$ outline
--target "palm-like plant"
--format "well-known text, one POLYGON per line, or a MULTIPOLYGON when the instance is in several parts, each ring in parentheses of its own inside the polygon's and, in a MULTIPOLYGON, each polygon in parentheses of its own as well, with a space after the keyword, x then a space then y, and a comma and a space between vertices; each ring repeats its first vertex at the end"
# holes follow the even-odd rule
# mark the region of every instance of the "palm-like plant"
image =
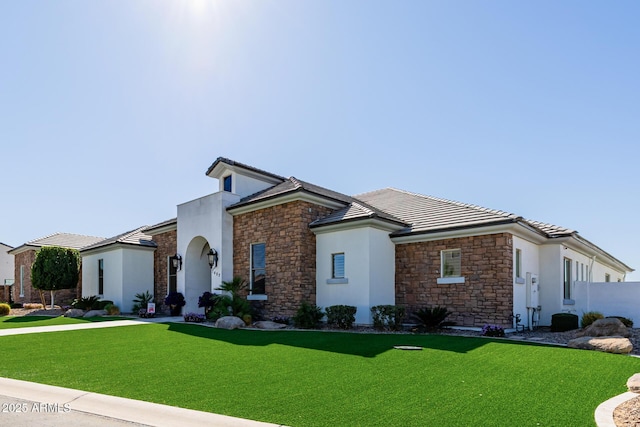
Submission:
POLYGON ((420 326, 428 330, 435 329, 441 326, 445 319, 452 313, 448 311, 445 307, 436 306, 432 308, 423 308, 413 313, 412 318, 418 322, 420 326))

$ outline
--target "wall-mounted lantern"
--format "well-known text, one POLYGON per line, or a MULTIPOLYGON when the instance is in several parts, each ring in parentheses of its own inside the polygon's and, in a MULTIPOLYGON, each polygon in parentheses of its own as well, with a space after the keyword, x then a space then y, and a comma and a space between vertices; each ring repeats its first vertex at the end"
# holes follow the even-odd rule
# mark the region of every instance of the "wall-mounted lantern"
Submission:
POLYGON ((212 247, 208 253, 208 262, 210 266, 210 268, 217 267, 218 259, 218 252, 214 249, 212 247))
POLYGON ((170 257, 171 262, 173 267, 177 270, 180 270, 182 265, 182 257, 178 254, 176 253, 174 256, 170 257))

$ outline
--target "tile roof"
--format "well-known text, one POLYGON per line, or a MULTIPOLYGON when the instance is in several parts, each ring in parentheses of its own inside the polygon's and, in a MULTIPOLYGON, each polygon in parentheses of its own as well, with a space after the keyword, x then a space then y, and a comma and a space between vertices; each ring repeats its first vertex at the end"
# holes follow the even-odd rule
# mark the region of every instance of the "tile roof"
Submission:
POLYGON ((395 236, 413 233, 424 233, 454 229, 509 223, 523 219, 515 214, 506 212, 424 195, 391 188, 388 188, 358 195, 354 197, 384 212, 400 219, 409 225, 406 229, 395 232, 395 236))
POLYGON ((286 179, 281 183, 266 189, 243 198, 238 202, 230 206, 229 209, 271 199, 296 192, 302 191, 346 204, 350 203, 353 199, 352 197, 300 180, 294 177, 291 177, 286 179))
POLYGON ((223 157, 218 157, 210 167, 206 170, 206 175, 209 175, 218 164, 222 163, 226 164, 230 166, 234 166, 238 167, 258 173, 262 175, 269 176, 283 181, 287 179, 282 176, 263 170, 223 157))
POLYGON ((142 226, 135 229, 107 239, 105 239, 92 245, 82 248, 81 252, 108 246, 114 244, 122 244, 149 247, 155 247, 157 246, 150 236, 144 233, 144 231, 148 226, 142 226))
POLYGON ((166 220, 156 224, 147 227, 142 231, 148 232, 168 226, 173 225, 177 225, 177 218, 171 218, 173 219, 166 220))
POLYGON ((86 246, 94 244, 104 239, 103 237, 87 236, 68 233, 56 233, 37 239, 32 240, 24 244, 24 246, 33 246, 37 247, 50 246, 56 246, 74 249, 80 249, 86 246))

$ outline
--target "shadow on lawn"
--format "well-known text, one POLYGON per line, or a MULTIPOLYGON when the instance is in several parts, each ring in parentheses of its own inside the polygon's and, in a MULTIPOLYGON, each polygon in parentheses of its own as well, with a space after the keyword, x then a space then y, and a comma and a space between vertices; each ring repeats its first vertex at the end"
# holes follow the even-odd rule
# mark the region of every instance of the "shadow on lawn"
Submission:
MULTIPOLYGON (((399 351, 393 348, 399 345, 419 346, 426 349, 464 353, 468 352, 495 341, 490 339, 469 337, 422 334, 375 334, 323 331, 290 331, 226 330, 213 328, 194 324, 168 323, 168 331, 180 333, 202 338, 222 341, 236 345, 249 346, 266 346, 275 344, 367 357, 374 357, 390 350, 399 351)), ((515 344, 526 344, 519 342, 508 342, 515 344)))

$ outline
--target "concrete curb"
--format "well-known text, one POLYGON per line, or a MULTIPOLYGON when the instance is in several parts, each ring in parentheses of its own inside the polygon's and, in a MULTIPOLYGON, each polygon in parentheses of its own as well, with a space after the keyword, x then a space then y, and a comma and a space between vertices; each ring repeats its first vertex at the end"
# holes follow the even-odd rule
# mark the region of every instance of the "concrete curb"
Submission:
POLYGON ((626 392, 610 399, 602 403, 596 408, 595 415, 595 421, 598 427, 616 427, 613 415, 614 411, 618 406, 627 401, 640 396, 640 395, 632 392, 626 392))
POLYGON ((0 395, 45 404, 53 405, 58 404, 61 408, 66 406, 72 411, 88 413, 150 426, 165 427, 198 426, 213 425, 223 427, 283 427, 279 425, 193 410, 89 392, 5 378, 0 378, 0 395))

